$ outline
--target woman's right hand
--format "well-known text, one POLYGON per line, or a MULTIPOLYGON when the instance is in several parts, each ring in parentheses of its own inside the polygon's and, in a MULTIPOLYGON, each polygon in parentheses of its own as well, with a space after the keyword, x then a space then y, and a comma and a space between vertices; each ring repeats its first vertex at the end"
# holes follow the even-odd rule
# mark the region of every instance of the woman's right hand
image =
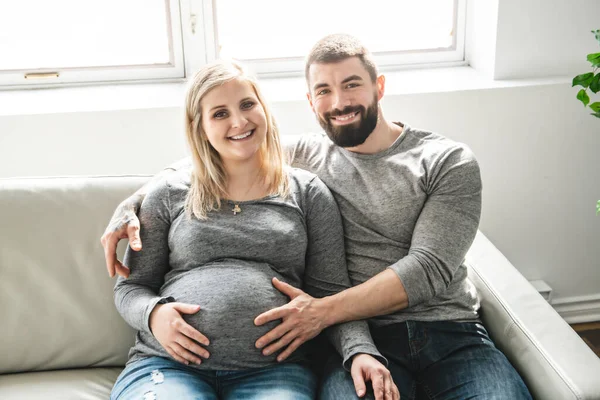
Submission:
POLYGON ((167 352, 176 360, 187 365, 191 362, 197 364, 201 364, 200 357, 209 358, 209 352, 198 344, 199 343, 205 346, 209 346, 209 340, 201 333, 190 325, 183 319, 182 314, 194 314, 200 310, 200 306, 182 303, 174 302, 173 303, 157 304, 151 312, 149 324, 152 332, 155 337, 167 352))

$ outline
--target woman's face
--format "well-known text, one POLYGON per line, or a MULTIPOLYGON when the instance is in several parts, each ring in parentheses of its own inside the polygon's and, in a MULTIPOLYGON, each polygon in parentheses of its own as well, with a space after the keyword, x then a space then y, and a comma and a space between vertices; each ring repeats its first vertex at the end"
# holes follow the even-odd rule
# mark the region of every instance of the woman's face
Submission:
POLYGON ((209 91, 201 101, 202 127, 207 136, 209 142, 220 155, 224 163, 249 161, 258 155, 258 150, 266 138, 267 124, 265 112, 250 83, 239 79, 235 79, 209 91))

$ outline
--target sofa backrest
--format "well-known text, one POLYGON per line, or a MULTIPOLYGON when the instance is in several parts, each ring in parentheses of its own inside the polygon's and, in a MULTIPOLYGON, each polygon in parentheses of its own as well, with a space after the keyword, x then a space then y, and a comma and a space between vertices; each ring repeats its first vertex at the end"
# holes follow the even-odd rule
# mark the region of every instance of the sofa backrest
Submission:
MULTIPOLYGON (((122 319, 115 308, 113 300, 114 279, 108 278, 102 247, 99 240, 116 206, 146 182, 148 177, 129 176, 125 177, 84 177, 0 179, 0 373, 98 366, 122 366, 126 362, 128 350, 134 341, 135 333, 122 319)), ((125 247, 124 240, 118 249, 121 258, 125 247)))

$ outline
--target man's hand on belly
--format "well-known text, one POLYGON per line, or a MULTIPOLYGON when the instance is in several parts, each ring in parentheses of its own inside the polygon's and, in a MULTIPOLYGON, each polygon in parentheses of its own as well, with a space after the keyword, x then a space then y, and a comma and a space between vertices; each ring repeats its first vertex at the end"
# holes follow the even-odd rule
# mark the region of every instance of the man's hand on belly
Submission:
POLYGON ((187 365, 191 362, 197 364, 201 364, 200 357, 209 358, 209 352, 198 344, 209 345, 209 340, 201 333, 190 325, 183 319, 182 314, 194 314, 200 310, 200 306, 182 303, 175 302, 164 304, 157 304, 150 314, 150 328, 154 336, 167 352, 176 360, 187 365))
POLYGON ((263 355, 270 355, 286 346, 288 347, 277 357, 277 361, 283 361, 288 357, 302 344, 318 335, 322 330, 326 328, 324 310, 316 306, 319 300, 292 286, 273 277, 273 285, 280 291, 290 297, 291 301, 285 305, 268 311, 258 316, 255 320, 255 325, 260 326, 272 321, 282 319, 282 323, 257 340, 256 347, 260 349, 271 344, 263 350, 263 355))

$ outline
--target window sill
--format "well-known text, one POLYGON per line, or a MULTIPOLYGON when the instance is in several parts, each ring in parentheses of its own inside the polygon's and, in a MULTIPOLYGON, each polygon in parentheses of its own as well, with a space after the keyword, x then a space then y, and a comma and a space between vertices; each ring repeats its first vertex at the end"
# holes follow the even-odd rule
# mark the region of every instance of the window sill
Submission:
MULTIPOLYGON (((183 108, 186 84, 183 80, 178 82, 155 83, 119 84, 39 89, 0 91, 0 116, 87 112, 161 108, 183 108)), ((474 90, 571 83, 571 77, 551 77, 538 79, 494 80, 482 75, 472 68, 467 66, 460 67, 407 70, 386 72, 386 96, 398 96, 414 94, 474 90)), ((306 85, 302 76, 292 78, 261 78, 261 87, 265 96, 270 103, 305 102, 306 85)))

